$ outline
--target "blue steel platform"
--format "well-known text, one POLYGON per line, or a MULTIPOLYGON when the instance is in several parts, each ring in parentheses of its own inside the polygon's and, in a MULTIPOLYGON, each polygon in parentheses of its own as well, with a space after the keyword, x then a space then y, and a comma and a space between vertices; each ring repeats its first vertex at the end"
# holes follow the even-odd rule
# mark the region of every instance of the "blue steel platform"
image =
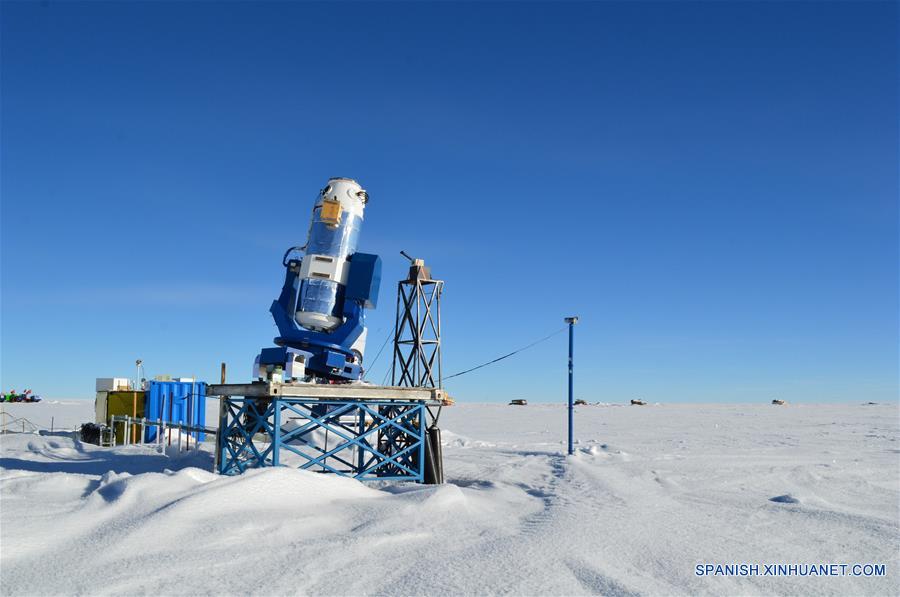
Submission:
POLYGON ((217 472, 228 475, 240 474, 249 468, 272 466, 286 466, 353 477, 362 480, 400 480, 424 482, 426 451, 427 406, 439 405, 446 395, 435 389, 364 386, 266 384, 211 385, 209 393, 221 395, 217 461, 217 472), (283 394, 310 394, 314 397, 308 397, 283 394), (396 396, 398 399, 385 399, 380 396, 396 396))

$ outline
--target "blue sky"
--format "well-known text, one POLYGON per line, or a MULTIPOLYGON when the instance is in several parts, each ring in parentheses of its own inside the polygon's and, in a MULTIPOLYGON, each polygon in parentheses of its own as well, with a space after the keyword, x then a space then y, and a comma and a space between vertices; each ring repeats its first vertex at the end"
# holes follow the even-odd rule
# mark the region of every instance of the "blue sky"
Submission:
MULTIPOLYGON (((383 255, 385 268, 380 307, 370 314, 370 360, 394 323, 395 282, 406 271, 400 249, 425 258, 446 284, 443 307, 445 374, 474 366, 561 328, 566 314, 582 317, 576 329, 576 396, 589 400, 719 401, 724 402, 897 400, 898 388, 898 7, 892 2, 763 2, 515 4, 85 3, 3 3, 2 8, 0 169, 2 262, 0 384, 52 396, 92 396, 94 377, 132 374, 134 358, 143 358, 148 374, 194 375, 213 381, 226 360, 233 382, 249 378, 253 356, 277 334, 267 309, 281 287, 283 249, 305 240, 310 204, 328 176, 356 177, 371 194, 359 249, 383 255)), ((566 339, 564 333, 517 356, 447 383, 458 401, 563 400, 566 392, 566 339)), ((389 363, 388 352, 372 368, 371 378, 380 381, 389 363)))

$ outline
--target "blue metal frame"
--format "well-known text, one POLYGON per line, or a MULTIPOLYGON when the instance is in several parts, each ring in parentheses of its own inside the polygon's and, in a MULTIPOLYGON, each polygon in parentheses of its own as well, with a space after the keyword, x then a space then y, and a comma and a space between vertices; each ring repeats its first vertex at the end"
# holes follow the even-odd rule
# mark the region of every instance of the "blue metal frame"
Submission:
POLYGON ((272 466, 291 466, 285 460, 300 461, 298 468, 353 477, 362 480, 400 480, 424 482, 426 407, 420 401, 394 401, 314 400, 302 398, 265 398, 222 397, 223 407, 220 423, 218 473, 228 475, 240 474, 249 468, 272 466), (327 443, 330 435, 337 437, 339 442, 329 449, 327 443), (288 419, 297 422, 294 427, 288 427, 288 419))

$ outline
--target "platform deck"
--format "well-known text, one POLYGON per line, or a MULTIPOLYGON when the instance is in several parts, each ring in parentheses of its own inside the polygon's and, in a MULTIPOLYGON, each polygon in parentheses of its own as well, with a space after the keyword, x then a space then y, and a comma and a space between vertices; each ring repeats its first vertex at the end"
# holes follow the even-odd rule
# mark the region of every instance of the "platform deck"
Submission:
POLYGON ((423 388, 388 386, 378 386, 363 384, 290 384, 271 382, 258 382, 246 384, 218 384, 208 385, 207 396, 240 396, 248 398, 304 398, 314 400, 338 400, 383 401, 387 400, 418 401, 431 405, 438 405, 447 400, 448 396, 444 390, 437 388, 423 388))

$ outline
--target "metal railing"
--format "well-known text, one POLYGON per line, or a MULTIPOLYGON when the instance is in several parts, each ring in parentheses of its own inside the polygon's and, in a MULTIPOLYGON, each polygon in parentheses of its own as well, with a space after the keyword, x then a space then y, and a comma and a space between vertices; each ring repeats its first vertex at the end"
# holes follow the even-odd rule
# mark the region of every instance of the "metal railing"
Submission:
POLYGON ((19 432, 24 433, 28 432, 33 433, 37 433, 39 429, 37 425, 33 423, 25 417, 16 417, 0 410, 0 433, 19 432))
POLYGON ((124 415, 111 415, 105 443, 101 438, 102 445, 154 445, 162 448, 173 445, 173 431, 176 431, 174 441, 179 451, 192 449, 192 439, 194 449, 201 443, 200 434, 210 434, 214 439, 219 429, 159 419, 149 419, 124 415), (147 431, 149 427, 156 427, 157 431, 153 441, 146 441, 147 431), (116 432, 117 423, 122 425, 121 438, 116 432), (121 444, 116 443, 121 439, 121 444))

